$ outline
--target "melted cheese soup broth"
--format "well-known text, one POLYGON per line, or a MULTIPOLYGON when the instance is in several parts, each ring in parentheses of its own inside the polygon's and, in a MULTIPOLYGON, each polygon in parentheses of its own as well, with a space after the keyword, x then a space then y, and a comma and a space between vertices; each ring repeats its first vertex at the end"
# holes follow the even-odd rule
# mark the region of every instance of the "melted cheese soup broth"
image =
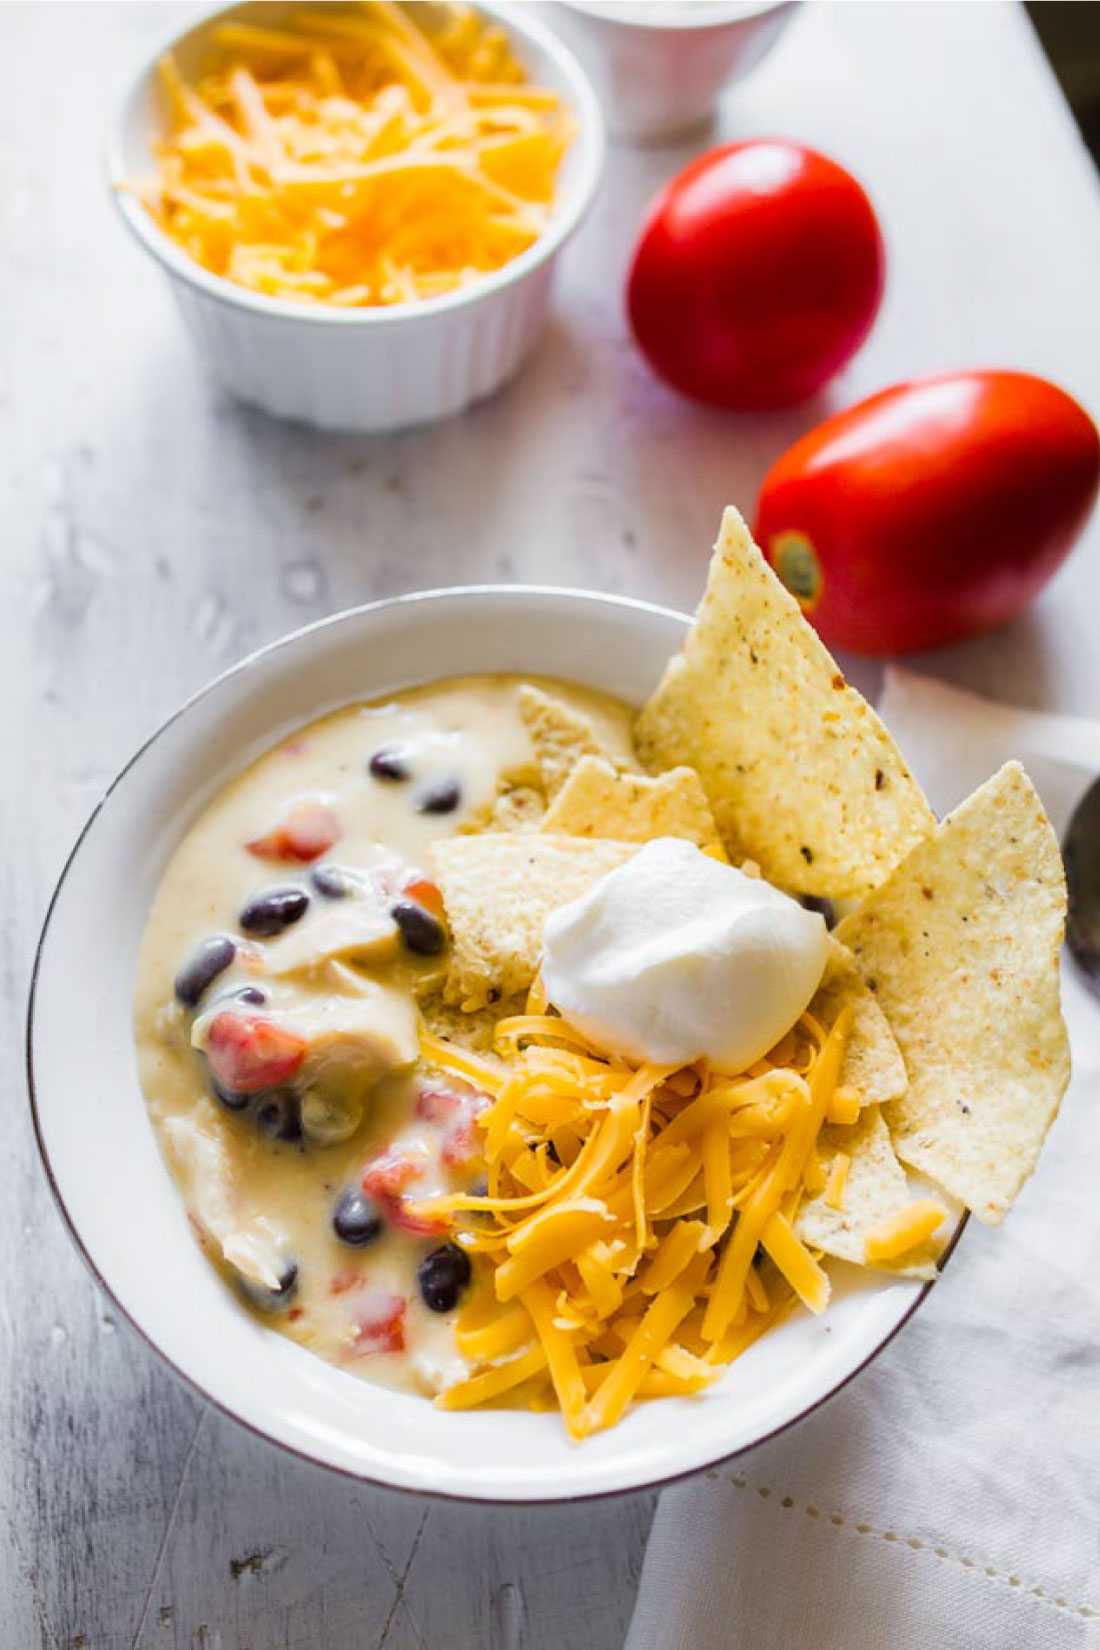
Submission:
MULTIPOLYGON (((437 993, 448 963, 437 893, 423 869, 430 843, 441 836, 481 828, 515 829, 541 812, 538 769, 517 703, 518 678, 471 676, 337 711, 287 737, 234 780, 200 816, 178 847, 157 893, 141 948, 135 1010, 140 1075, 151 1118, 201 1245, 246 1306, 266 1323, 349 1371, 390 1385, 434 1393, 464 1372, 453 1342, 454 1308, 471 1287, 467 1260, 411 1206, 430 1194, 475 1187, 481 1174, 476 1118, 486 1099, 472 1086, 433 1074, 417 1060, 418 1006, 437 993)), ((631 762, 628 710, 610 700, 556 682, 541 684, 590 719, 608 750, 631 762)))

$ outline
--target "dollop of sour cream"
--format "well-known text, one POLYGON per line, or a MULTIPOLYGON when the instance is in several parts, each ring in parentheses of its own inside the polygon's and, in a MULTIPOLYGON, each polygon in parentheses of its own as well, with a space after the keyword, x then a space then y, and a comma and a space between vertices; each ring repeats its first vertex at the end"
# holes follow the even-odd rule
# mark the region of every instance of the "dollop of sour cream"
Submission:
POLYGON ((826 962, 827 934, 824 920, 767 883, 717 861, 687 841, 663 837, 648 844, 622 866, 609 873, 585 895, 552 914, 545 923, 542 977, 548 1000, 597 1047, 638 1062, 687 1063, 705 1055, 722 1070, 741 1071, 766 1054, 798 1020, 821 981, 826 962))

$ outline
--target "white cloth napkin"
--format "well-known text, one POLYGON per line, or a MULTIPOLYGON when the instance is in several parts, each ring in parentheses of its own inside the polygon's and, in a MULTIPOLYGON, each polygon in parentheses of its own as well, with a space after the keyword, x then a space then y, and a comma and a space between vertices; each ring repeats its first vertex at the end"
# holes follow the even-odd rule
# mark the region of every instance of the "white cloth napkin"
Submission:
MULTIPOLYGON (((772 1442, 662 1495, 648 1548, 626 1650, 1010 1650, 1036 1646, 1059 1650, 1100 1644, 1100 1010, 1067 959, 1063 969, 1064 1001, 1073 1054, 1074 1078, 1035 1174, 1000 1230, 971 1222, 958 1251, 925 1305, 872 1366, 815 1414, 772 1442)), ((1020 712, 896 669, 888 675, 881 711, 939 813, 948 809, 1011 755, 1024 760, 1060 832, 1074 803, 1100 769, 1100 723, 1020 712)))

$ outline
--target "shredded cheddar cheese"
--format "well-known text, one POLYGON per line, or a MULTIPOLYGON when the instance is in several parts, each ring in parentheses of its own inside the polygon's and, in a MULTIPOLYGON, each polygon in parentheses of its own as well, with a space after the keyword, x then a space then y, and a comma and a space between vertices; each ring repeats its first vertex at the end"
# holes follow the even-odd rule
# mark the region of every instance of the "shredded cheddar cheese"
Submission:
POLYGON ((827 1108, 827 1120, 832 1123, 842 1125, 850 1125, 858 1122, 862 1106, 862 1098, 858 1089, 848 1086, 839 1086, 834 1092, 827 1108))
POLYGON ((844 1195, 851 1158, 848 1153, 837 1151, 834 1156, 825 1181, 823 1196, 825 1204, 833 1210, 840 1211, 844 1208, 844 1195))
POLYGON ((829 1299, 829 1278, 793 1230, 799 1202, 817 1165, 817 1137, 834 1101, 852 1016, 845 1008, 828 1032, 807 1014, 771 1057, 742 1074, 719 1073, 701 1063, 681 1068, 629 1064, 596 1051, 574 1030, 546 1011, 536 985, 528 1014, 501 1021, 496 1031, 499 1066, 436 1038, 423 1040, 433 1065, 483 1082, 493 1101, 482 1115, 488 1192, 425 1200, 419 1208, 451 1215, 455 1241, 480 1258, 487 1282, 473 1291, 460 1316, 455 1341, 473 1372, 437 1400, 450 1409, 521 1399, 537 1408, 555 1402, 575 1439, 615 1424, 635 1399, 699 1391, 799 1300, 820 1313, 829 1299))
POLYGON ((933 1236, 948 1214, 943 1205, 932 1198, 909 1203, 897 1214, 865 1234, 864 1241, 866 1260, 870 1263, 888 1262, 898 1258, 933 1236))
POLYGON ((487 275, 529 248, 549 221, 559 163, 572 138, 571 118, 554 91, 528 85, 504 33, 463 4, 439 5, 423 24, 394 0, 368 0, 343 12, 304 6, 279 27, 228 21, 213 28, 211 61, 196 85, 187 85, 170 55, 158 65, 169 130, 157 149, 157 175, 136 191, 161 228, 201 266, 241 286, 268 296, 346 308, 388 305, 441 296, 487 275))

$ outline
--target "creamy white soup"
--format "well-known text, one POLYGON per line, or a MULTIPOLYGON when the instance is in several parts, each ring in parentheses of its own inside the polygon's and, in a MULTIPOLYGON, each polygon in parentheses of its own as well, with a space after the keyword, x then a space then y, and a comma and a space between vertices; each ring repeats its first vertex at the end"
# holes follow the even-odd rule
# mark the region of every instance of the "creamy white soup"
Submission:
MULTIPOLYGON (((438 837, 503 823, 515 830, 540 815, 539 773, 518 703, 518 678, 470 676, 344 709, 298 730, 252 764, 206 808, 182 840, 159 887, 142 943, 136 994, 136 1034, 141 1080, 152 1120, 198 1241, 242 1302, 267 1324, 349 1371, 394 1386, 434 1393, 465 1373, 453 1342, 454 1313, 478 1283, 469 1259, 415 1203, 436 1193, 476 1189, 483 1174, 476 1118, 488 1097, 420 1060, 419 1028, 438 1019, 454 1035, 454 1013, 437 1005, 449 948, 439 893, 423 869, 428 847, 438 837)), ((627 708, 556 681, 543 685, 590 720, 607 751, 632 763, 627 708)))

